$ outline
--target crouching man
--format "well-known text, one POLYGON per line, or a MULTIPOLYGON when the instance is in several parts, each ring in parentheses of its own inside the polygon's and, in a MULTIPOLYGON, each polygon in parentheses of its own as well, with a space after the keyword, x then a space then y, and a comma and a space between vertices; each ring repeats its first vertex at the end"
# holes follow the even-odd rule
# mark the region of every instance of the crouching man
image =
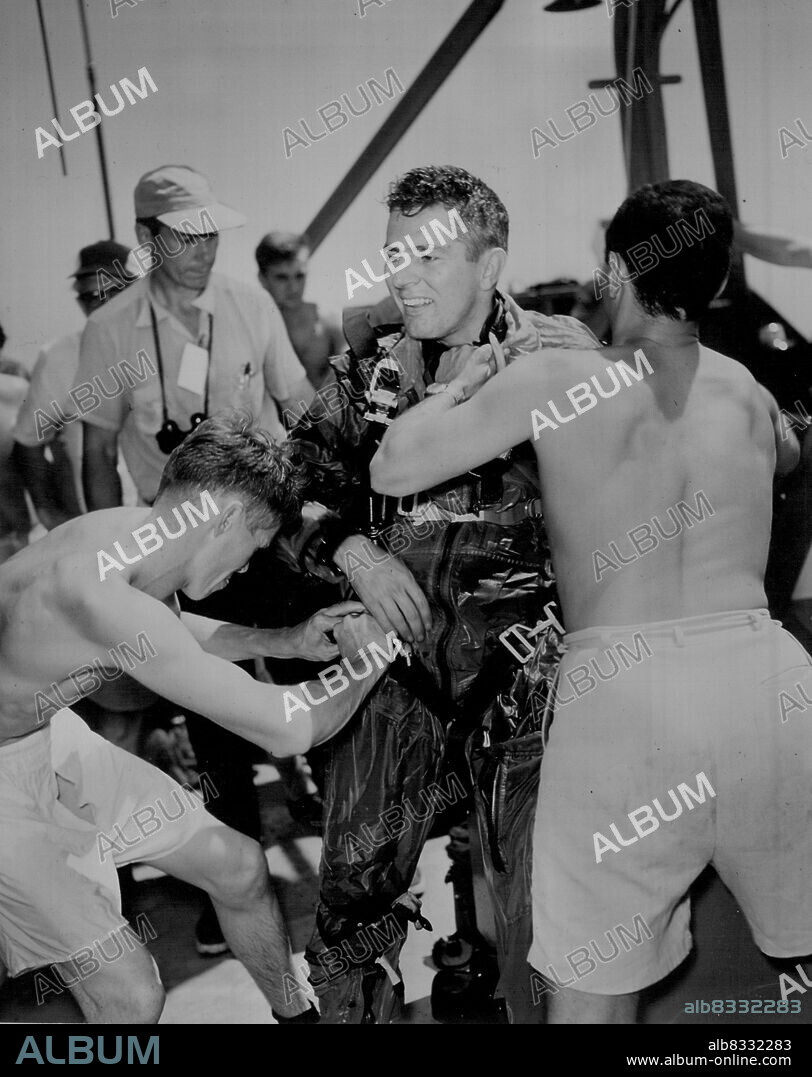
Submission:
POLYGON ((155 806, 183 803, 180 786, 163 772, 97 737, 69 707, 122 669, 162 697, 209 718, 278 756, 297 755, 331 736, 346 723, 387 666, 388 640, 358 602, 337 605, 288 630, 256 630, 178 612, 176 591, 198 600, 220 588, 284 527, 298 525, 301 505, 300 475, 289 448, 277 445, 240 415, 205 420, 168 458, 153 508, 111 508, 73 519, 9 560, 0 570, 0 829, 0 961, 14 975, 51 964, 69 985, 88 1022, 157 1022, 165 999, 152 957, 140 946, 82 977, 76 955, 99 946, 124 927, 115 868, 141 861, 205 890, 213 900, 226 939, 281 1019, 317 1019, 301 994, 284 993, 293 973, 289 942, 260 845, 221 823, 204 810, 156 812, 155 806), (330 680, 286 688, 257 682, 232 662, 262 656, 298 656, 327 661, 340 653, 345 659, 330 680), (151 808, 160 826, 139 826, 151 808))

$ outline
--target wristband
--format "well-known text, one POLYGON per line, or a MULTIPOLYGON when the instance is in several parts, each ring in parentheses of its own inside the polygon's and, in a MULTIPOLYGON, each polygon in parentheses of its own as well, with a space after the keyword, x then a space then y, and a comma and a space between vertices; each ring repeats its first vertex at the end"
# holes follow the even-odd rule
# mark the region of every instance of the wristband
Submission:
POLYGON ((353 534, 359 533, 357 527, 349 526, 338 518, 328 518, 322 522, 320 529, 309 541, 302 552, 301 560, 303 564, 308 557, 317 567, 321 567, 332 573, 344 576, 343 572, 335 562, 334 557, 337 547, 348 537, 353 534))

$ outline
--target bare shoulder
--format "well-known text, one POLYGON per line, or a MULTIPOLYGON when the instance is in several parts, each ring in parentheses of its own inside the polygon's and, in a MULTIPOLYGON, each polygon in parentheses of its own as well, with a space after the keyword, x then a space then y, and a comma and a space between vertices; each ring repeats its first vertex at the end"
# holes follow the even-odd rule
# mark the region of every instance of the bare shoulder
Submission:
POLYGON ((727 393, 741 403, 764 405, 773 400, 772 396, 758 383, 750 371, 739 361, 703 346, 700 357, 700 370, 702 377, 727 393))
POLYGON ((544 349, 518 357, 509 364, 509 369, 515 369, 519 377, 547 384, 567 383, 564 388, 571 387, 581 380, 606 367, 605 349, 544 348, 544 349))
POLYGON ((73 519, 52 531, 35 545, 34 549, 41 552, 44 563, 57 563, 69 584, 72 576, 76 576, 78 586, 86 587, 88 575, 95 577, 97 583, 104 579, 99 570, 99 555, 113 551, 116 542, 125 540, 142 524, 149 514, 149 510, 143 507, 117 507, 86 514, 73 519))
POLYGON ((719 352, 704 345, 700 346, 700 355, 702 363, 719 372, 720 376, 726 376, 744 383, 749 382, 756 385, 755 380, 745 365, 738 360, 719 352))
POLYGON ((72 626, 88 640, 107 647, 133 642, 145 636, 165 653, 168 644, 179 637, 190 636, 187 628, 164 602, 133 587, 123 577, 111 578, 103 582, 93 581, 79 593, 74 589, 71 593, 67 604, 70 608, 72 626))
POLYGON ((30 563, 26 568, 29 581, 43 607, 69 619, 79 632, 91 632, 101 610, 107 611, 104 620, 109 620, 111 612, 128 607, 137 593, 117 571, 102 576, 100 572, 100 554, 113 548, 114 541, 123 538, 141 522, 145 509, 126 509, 105 510, 80 517, 54 530, 30 548, 30 563))
POLYGON ((100 582, 95 553, 77 552, 60 559, 54 565, 44 580, 47 593, 44 603, 46 609, 51 609, 56 616, 69 622, 73 629, 87 639, 96 642, 104 642, 103 626, 111 627, 119 619, 126 621, 134 590, 123 579, 111 579, 100 582))
MULTIPOLYGON (((593 376, 602 374, 610 364, 607 360, 603 349, 546 348, 517 358, 508 364, 504 387, 514 409, 525 410, 543 409, 553 402, 561 406, 566 406, 564 402, 571 393, 588 384, 593 376)), ((498 375, 494 381, 498 386, 499 378, 505 375, 498 375)))
POLYGON ((44 647, 66 634, 78 644, 82 640, 96 644, 104 641, 99 632, 104 610, 118 611, 121 607, 121 596, 117 587, 103 588, 94 572, 96 558, 65 550, 58 537, 54 532, 23 550, 3 568, 0 599, 11 624, 25 639, 42 642, 44 647))

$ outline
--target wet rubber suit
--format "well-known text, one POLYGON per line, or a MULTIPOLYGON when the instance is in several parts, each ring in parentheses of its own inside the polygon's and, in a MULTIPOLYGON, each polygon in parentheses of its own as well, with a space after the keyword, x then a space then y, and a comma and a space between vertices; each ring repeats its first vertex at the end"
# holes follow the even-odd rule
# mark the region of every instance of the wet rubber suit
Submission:
MULTIPOLYGON (((466 707, 479 719, 501 690, 509 695, 518 669, 540 686, 531 715, 543 712, 543 696, 558 664, 556 597, 540 506, 535 459, 529 444, 432 491, 399 500, 371 493, 368 467, 388 418, 423 399, 427 384, 449 381, 491 330, 502 343, 507 360, 548 348, 594 348, 597 340, 575 319, 527 312, 497 292, 479 341, 455 346, 409 339, 401 327, 383 326, 370 335, 372 346, 365 356, 351 352, 331 361, 337 382, 323 387, 291 434, 311 466, 308 497, 332 511, 302 555, 302 565, 332 566, 332 553, 346 535, 365 534, 408 566, 431 606, 433 628, 408 668, 400 659, 374 690, 357 717, 331 742, 325 789, 324 837, 316 927, 307 953, 324 1023, 385 1023, 397 1016, 403 989, 397 966, 409 919, 398 900, 407 891, 436 811, 466 795, 471 786, 463 764, 440 781, 450 725, 466 707)), ((540 754, 534 729, 528 728, 517 757, 522 777, 507 790, 502 755, 495 762, 481 755, 490 734, 472 738, 485 783, 497 778, 507 795, 512 828, 523 805, 530 835, 540 754)), ((511 895, 513 866, 524 872, 530 865, 515 860, 503 834, 495 899, 518 923, 528 902, 511 895)), ((497 912, 500 951, 522 949, 517 962, 528 982, 529 921, 524 942, 497 912)), ((515 699, 499 709, 499 737, 517 732, 515 699)), ((482 816, 485 849, 494 836, 491 821, 482 816)), ((527 981, 517 989, 520 998, 530 992, 527 981)), ((510 997, 503 968, 502 991, 510 997)))

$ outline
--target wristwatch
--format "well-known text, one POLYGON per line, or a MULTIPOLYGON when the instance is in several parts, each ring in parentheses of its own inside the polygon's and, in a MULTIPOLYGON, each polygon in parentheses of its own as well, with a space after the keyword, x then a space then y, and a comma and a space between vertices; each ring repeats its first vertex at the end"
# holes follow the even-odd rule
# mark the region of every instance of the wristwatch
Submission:
POLYGON ((451 397, 455 406, 465 401, 466 397, 463 389, 459 387, 453 389, 449 383, 433 383, 426 387, 425 392, 425 396, 431 396, 438 395, 442 393, 448 393, 451 397))

